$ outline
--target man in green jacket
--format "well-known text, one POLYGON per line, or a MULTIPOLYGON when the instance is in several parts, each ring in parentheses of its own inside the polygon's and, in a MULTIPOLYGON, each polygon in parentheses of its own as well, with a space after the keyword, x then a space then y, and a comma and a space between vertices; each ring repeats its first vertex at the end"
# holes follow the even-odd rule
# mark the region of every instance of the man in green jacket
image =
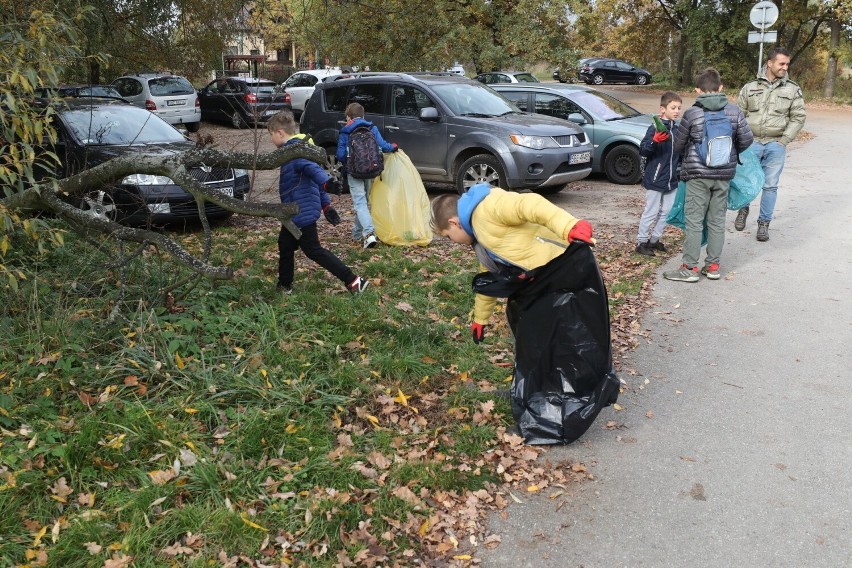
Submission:
MULTIPOLYGON (((765 177, 760 204, 758 222, 757 241, 764 242, 769 240, 768 229, 776 203, 778 182, 784 165, 787 144, 793 140, 804 125, 806 116, 802 91, 798 84, 786 77, 790 62, 790 53, 785 48, 777 47, 769 51, 765 72, 743 86, 739 94, 738 103, 754 135, 754 142, 751 147, 760 160, 765 177)), ((744 229, 749 211, 748 206, 739 210, 734 226, 738 232, 744 229)))

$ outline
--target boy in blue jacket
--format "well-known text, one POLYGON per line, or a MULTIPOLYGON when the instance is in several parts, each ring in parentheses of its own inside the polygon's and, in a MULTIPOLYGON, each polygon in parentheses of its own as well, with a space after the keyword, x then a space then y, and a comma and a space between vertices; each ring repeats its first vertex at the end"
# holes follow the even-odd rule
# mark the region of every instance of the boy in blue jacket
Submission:
MULTIPOLYGON (((294 274, 294 253, 300 247, 307 257, 327 270, 344 283, 351 293, 361 293, 368 285, 369 281, 357 275, 337 257, 320 244, 316 224, 321 212, 332 225, 340 224, 340 217, 332 205, 327 191, 337 194, 341 193, 339 183, 334 181, 324 169, 314 162, 303 158, 297 158, 282 165, 280 169, 279 194, 282 203, 298 203, 299 213, 292 218, 293 223, 302 231, 298 239, 284 227, 280 230, 278 242, 279 253, 278 290, 285 293, 291 293, 294 274)), ((271 117, 267 125, 273 144, 277 147, 298 143, 297 126, 291 111, 284 110, 271 117)))
MULTIPOLYGON (((374 234, 374 225, 369 209, 368 198, 373 179, 359 179, 347 174, 347 179, 356 217, 353 229, 353 240, 362 242, 364 248, 372 248, 379 242, 374 234)), ((349 134, 359 127, 365 127, 370 129, 381 151, 387 153, 396 151, 397 145, 385 141, 376 126, 364 119, 365 111, 362 105, 358 103, 350 103, 347 107, 345 112, 347 123, 340 131, 336 155, 338 161, 342 162, 345 170, 349 148, 349 134)))
POLYGON ((673 92, 666 92, 661 96, 659 116, 666 128, 667 132, 658 132, 655 126, 651 125, 640 145, 640 156, 647 158, 642 184, 646 190, 646 206, 641 216, 635 252, 648 256, 655 256, 655 251, 665 252, 666 248, 660 240, 666 225, 666 219, 672 207, 678 182, 678 171, 681 155, 674 153, 671 133, 680 115, 682 103, 681 97, 673 92))

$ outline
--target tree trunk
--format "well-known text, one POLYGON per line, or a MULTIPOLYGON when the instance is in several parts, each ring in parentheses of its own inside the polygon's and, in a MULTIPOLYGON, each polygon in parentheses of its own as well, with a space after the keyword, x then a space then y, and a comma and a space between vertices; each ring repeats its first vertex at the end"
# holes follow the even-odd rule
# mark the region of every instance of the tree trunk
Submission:
POLYGON ((681 30, 679 44, 677 53, 676 70, 682 84, 689 85, 691 81, 684 80, 684 66, 687 49, 687 35, 681 30))
POLYGON ((834 96, 835 83, 839 57, 838 50, 840 32, 841 26, 839 20, 834 20, 830 22, 831 33, 830 37, 829 56, 825 81, 824 96, 829 99, 834 96))
POLYGON ((683 65, 682 84, 689 86, 694 86, 695 80, 693 69, 694 60, 692 53, 688 51, 685 56, 683 65))

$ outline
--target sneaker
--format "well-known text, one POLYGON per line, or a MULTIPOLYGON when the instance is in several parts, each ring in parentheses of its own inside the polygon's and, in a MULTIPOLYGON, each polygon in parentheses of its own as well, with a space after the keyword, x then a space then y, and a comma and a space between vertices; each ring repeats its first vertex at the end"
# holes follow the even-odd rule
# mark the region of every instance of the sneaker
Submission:
POLYGON ((647 256, 655 256, 655 252, 648 242, 640 242, 635 249, 635 252, 647 256))
POLYGON ((699 281, 700 278, 698 266, 690 268, 683 264, 678 270, 668 271, 663 274, 664 278, 669 280, 693 283, 699 281))
POLYGON ((769 221, 758 221, 758 228, 756 237, 757 241, 764 242, 769 240, 769 232, 768 234, 769 221))
POLYGON ((292 288, 279 283, 276 287, 276 291, 281 294, 285 294, 288 295, 292 294, 292 288))
POLYGON ((372 248, 376 246, 378 242, 377 238, 372 234, 370 234, 364 239, 363 244, 363 248, 372 248))
POLYGON ((745 207, 740 209, 735 220, 734 226, 735 230, 740 231, 744 229, 749 212, 749 207, 745 207))
POLYGON ((369 280, 363 278, 359 276, 348 285, 349 291, 354 294, 359 294, 363 292, 367 288, 369 284, 369 280))
POLYGON ((700 272, 706 277, 711 280, 716 280, 720 279, 719 267, 719 263, 712 263, 702 268, 700 272))
POLYGON ((668 252, 663 242, 658 240, 658 241, 649 242, 648 245, 649 248, 655 251, 666 252, 668 252))

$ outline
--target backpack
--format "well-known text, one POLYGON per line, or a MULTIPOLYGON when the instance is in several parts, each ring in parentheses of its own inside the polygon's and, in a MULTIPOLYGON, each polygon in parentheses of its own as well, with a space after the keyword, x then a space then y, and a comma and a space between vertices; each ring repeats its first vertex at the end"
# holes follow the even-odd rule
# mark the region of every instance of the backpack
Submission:
POLYGON ((733 132, 730 121, 723 109, 718 111, 704 111, 704 124, 701 142, 696 147, 702 162, 706 167, 713 168, 727 167, 730 163, 733 147, 733 132))
POLYGON ((348 156, 346 165, 349 175, 357 179, 371 179, 377 177, 384 169, 384 161, 382 153, 370 127, 366 126, 359 126, 349 134, 348 151, 348 156))

